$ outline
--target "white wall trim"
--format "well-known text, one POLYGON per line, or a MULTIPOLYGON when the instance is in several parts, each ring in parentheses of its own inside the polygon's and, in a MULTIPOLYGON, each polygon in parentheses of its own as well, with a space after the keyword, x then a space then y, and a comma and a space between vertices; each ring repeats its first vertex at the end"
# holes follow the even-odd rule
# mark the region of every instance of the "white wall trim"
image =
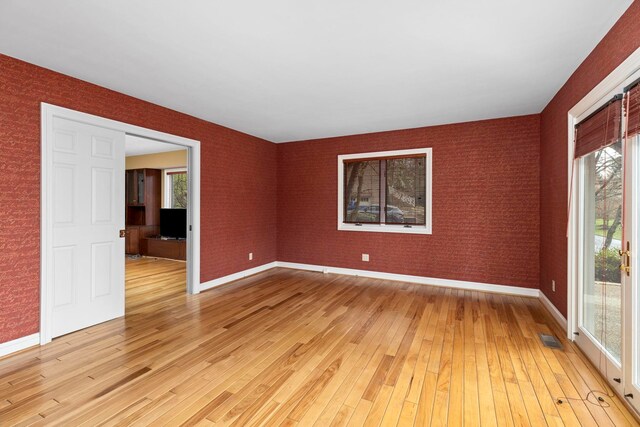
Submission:
POLYGON ((565 332, 567 329, 567 320, 551 301, 547 297, 544 292, 540 291, 540 300, 541 302, 549 312, 552 316, 560 325, 565 332))
POLYGON ((347 275, 366 277, 387 280, 407 282, 436 286, 506 294, 531 297, 539 297, 540 291, 537 289, 525 288, 516 286, 502 285, 437 278, 380 272, 345 268, 283 262, 277 261, 278 267, 347 275))
POLYGON ((200 285, 200 290, 203 291, 234 281, 268 270, 277 267, 277 262, 273 262, 265 264, 245 270, 225 276, 205 282, 200 285))
POLYGON ((0 357, 2 357, 25 349, 34 346, 38 345, 40 342, 40 337, 38 332, 34 334, 15 339, 11 341, 0 343, 0 357))
POLYGON ((201 284, 202 291, 250 276, 276 267, 327 273, 356 276, 395 281, 408 282, 436 286, 470 290, 514 295, 530 297, 540 297, 540 292, 538 289, 526 288, 516 286, 502 285, 446 279, 390 273, 335 267, 277 261, 272 262, 215 279, 201 284))
POLYGON ((40 245, 41 259, 40 287, 41 291, 40 312, 40 343, 45 344, 51 341, 52 296, 48 285, 50 273, 47 269, 47 262, 49 255, 48 246, 51 232, 48 217, 51 210, 49 197, 50 189, 50 160, 47 149, 51 136, 54 116, 78 122, 114 130, 141 137, 182 146, 188 148, 189 193, 190 197, 187 213, 189 227, 187 243, 187 289, 189 293, 197 294, 200 290, 200 141, 186 138, 81 112, 41 102, 41 240, 40 245))

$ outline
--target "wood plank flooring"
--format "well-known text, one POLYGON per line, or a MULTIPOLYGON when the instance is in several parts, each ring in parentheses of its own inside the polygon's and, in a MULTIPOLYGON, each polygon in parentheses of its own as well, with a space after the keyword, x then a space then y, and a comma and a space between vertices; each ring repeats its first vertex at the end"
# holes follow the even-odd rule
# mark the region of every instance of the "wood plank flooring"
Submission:
POLYGON ((395 425, 406 426, 583 425, 618 426, 638 424, 579 351, 570 343, 536 299, 283 269, 274 269, 195 296, 186 295, 184 262, 144 259, 127 262, 127 316, 59 338, 45 347, 37 347, 0 360, 0 425, 173 426, 249 425, 286 426, 395 425), (552 350, 541 346, 537 333, 552 333, 561 338, 565 350, 552 350), (605 402, 584 399, 592 388, 605 402))

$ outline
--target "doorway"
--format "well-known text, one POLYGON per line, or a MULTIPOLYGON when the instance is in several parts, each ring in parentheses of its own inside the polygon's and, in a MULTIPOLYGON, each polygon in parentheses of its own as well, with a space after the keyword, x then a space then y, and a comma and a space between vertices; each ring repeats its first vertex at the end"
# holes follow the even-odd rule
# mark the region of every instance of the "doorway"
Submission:
POLYGON ((568 321, 568 334, 602 374, 609 386, 626 399, 630 406, 640 413, 640 298, 638 290, 638 259, 636 255, 639 241, 640 196, 640 49, 590 93, 585 99, 570 111, 570 210, 568 232, 569 266, 568 271, 569 294, 568 321))
MULTIPOLYGON (((126 138, 142 138, 160 143, 169 143, 187 150, 187 168, 190 172, 185 179, 190 202, 185 210, 185 235, 186 280, 187 292, 194 294, 199 292, 200 248, 199 228, 200 216, 200 141, 193 140, 42 103, 41 221, 41 318, 40 339, 41 345, 50 342, 52 338, 124 315, 125 217, 125 157, 124 148, 126 138)), ((161 215, 153 211, 151 215, 161 215)))
POLYGON ((187 246, 188 242, 187 223, 187 210, 189 206, 188 177, 188 148, 182 146, 126 134, 125 141, 125 291, 126 300, 125 313, 130 314, 151 304, 159 303, 187 292, 186 284, 187 246))

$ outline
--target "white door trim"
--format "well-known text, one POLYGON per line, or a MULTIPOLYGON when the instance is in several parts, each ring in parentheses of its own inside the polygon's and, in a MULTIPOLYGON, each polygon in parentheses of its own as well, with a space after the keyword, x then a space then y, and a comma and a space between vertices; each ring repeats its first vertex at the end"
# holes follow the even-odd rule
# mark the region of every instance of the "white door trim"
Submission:
MULTIPOLYGON (((188 232, 187 247, 187 285, 189 293, 194 294, 200 293, 200 141, 169 134, 100 117, 45 103, 41 103, 41 236, 40 285, 40 345, 46 344, 51 341, 51 310, 52 304, 51 287, 48 281, 47 261, 50 254, 47 249, 51 236, 51 225, 49 219, 51 209, 50 190, 51 192, 48 147, 50 143, 51 128, 54 117, 57 117, 124 132, 128 134, 183 146, 188 148, 189 156, 188 160, 189 176, 188 188, 190 197, 187 211, 188 223, 191 227, 188 232)), ((124 199, 124 187, 122 196, 124 199)))
POLYGON ((569 214, 567 232, 567 299, 568 303, 567 310, 567 337, 572 341, 577 330, 577 289, 580 271, 579 256, 579 236, 578 229, 580 216, 577 193, 578 189, 578 177, 576 176, 577 168, 574 161, 574 127, 581 117, 585 117, 593 111, 618 88, 623 87, 625 82, 640 69, 640 48, 638 48, 612 72, 595 87, 568 112, 567 128, 568 132, 567 145, 568 161, 568 192, 567 197, 569 209, 569 214))

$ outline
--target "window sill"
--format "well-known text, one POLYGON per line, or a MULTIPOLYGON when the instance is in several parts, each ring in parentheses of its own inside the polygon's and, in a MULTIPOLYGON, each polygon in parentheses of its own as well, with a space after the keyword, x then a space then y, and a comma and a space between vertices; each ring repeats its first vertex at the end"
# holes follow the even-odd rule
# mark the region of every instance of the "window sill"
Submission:
POLYGON ((337 226, 339 231, 349 231, 372 232, 394 233, 405 234, 421 234, 428 235, 432 234, 431 228, 424 225, 407 227, 400 225, 388 225, 366 224, 358 225, 347 223, 341 223, 337 226))

